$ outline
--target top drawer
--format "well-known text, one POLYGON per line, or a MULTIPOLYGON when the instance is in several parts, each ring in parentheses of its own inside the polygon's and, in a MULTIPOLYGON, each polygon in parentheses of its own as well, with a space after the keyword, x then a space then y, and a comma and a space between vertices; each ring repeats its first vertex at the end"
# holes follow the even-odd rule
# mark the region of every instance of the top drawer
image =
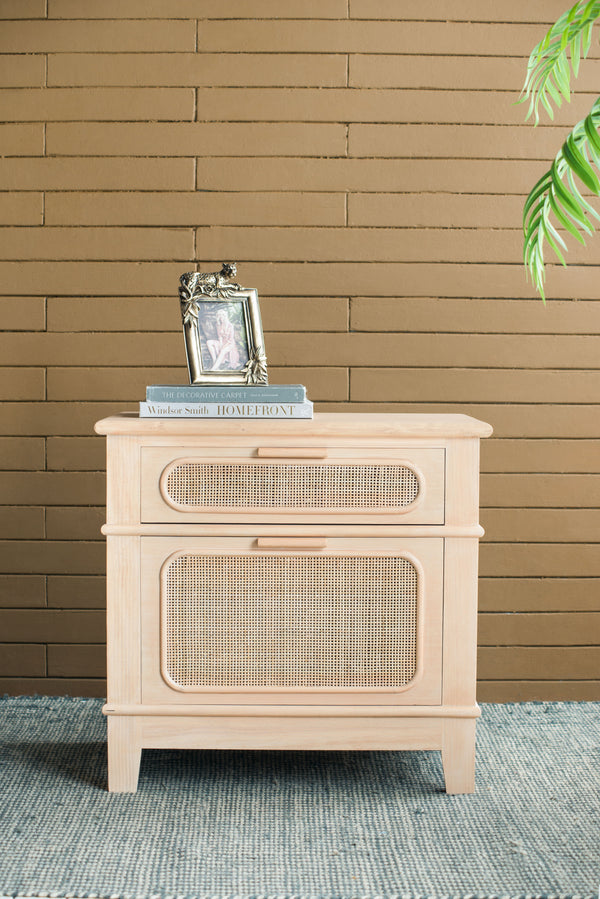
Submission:
POLYGON ((236 521, 309 523, 329 521, 362 522, 380 519, 388 523, 444 524, 444 448, 411 448, 406 451, 370 448, 358 458, 355 449, 340 447, 325 449, 307 447, 297 448, 207 448, 163 447, 142 447, 142 523, 236 521))

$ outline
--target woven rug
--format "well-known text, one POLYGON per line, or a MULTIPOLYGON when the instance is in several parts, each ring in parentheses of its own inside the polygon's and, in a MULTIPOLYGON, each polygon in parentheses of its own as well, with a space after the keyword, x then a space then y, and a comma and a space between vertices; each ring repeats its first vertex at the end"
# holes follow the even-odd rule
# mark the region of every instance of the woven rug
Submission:
POLYGON ((107 794, 105 726, 99 699, 0 698, 2 792, 0 796, 0 895, 21 896, 217 899, 225 897, 294 897, 298 899, 389 899, 393 897, 482 897, 596 897, 600 875, 600 703, 535 703, 484 706, 478 729, 477 789, 474 795, 446 796, 439 752, 370 752, 144 751, 138 794, 107 794))

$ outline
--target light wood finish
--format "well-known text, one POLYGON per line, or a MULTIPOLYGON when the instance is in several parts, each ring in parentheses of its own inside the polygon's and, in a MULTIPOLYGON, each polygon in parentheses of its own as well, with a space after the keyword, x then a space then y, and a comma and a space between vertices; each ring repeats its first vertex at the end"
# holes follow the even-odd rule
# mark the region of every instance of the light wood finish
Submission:
MULTIPOLYGON (((175 536, 181 532, 181 525, 153 523, 155 524, 142 523, 135 527, 124 525, 102 525, 101 532, 107 536, 114 535, 119 536, 135 534, 150 536, 175 536)), ((254 533, 257 526, 231 523, 224 525, 215 523, 208 525, 196 523, 186 526, 185 533, 189 536, 203 536, 212 535, 231 536, 254 533)), ((484 529, 479 525, 460 527, 440 526, 427 526, 427 535, 442 537, 451 536, 481 538, 484 534, 484 529)), ((340 534, 340 526, 322 523, 318 525, 294 525, 293 530, 296 535, 325 534, 340 534)), ((423 536, 423 527, 415 525, 399 526, 387 525, 385 531, 386 535, 412 537, 423 536)), ((370 525, 344 525, 344 533, 349 536, 370 536, 372 532, 370 525)), ((281 531, 281 527, 265 524, 260 527, 261 534, 277 536, 281 531)))
POLYGON ((142 747, 141 732, 141 722, 138 717, 109 716, 107 724, 108 730, 108 789, 112 792, 136 792, 139 774, 142 747))
POLYGON ((473 509, 479 509, 479 440, 449 439, 446 444, 446 489, 445 522, 446 526, 467 526, 473 523, 473 509))
MULTIPOLYGON (((358 701, 393 706, 424 704, 437 705, 441 703, 442 659, 443 539, 439 538, 417 539, 378 537, 330 537, 325 556, 366 556, 373 558, 397 555, 409 559, 420 570, 422 587, 418 611, 417 640, 417 671, 408 686, 391 688, 346 687, 341 689, 318 687, 300 687, 293 689, 282 687, 207 687, 190 690, 172 685, 163 671, 160 649, 165 640, 161 623, 160 577, 168 560, 179 554, 196 553, 204 555, 242 557, 253 554, 255 541, 247 537, 209 538, 191 538, 187 536, 177 538, 143 539, 141 549, 142 595, 149 599, 142 606, 142 700, 144 704, 167 703, 182 705, 223 701, 224 694, 232 702, 277 705, 285 702, 295 706, 309 703, 348 704, 358 701)), ((288 550, 272 550, 270 554, 278 559, 283 555, 296 557, 302 552, 308 559, 316 553, 308 549, 288 550)))
POLYGON ((206 715, 232 717, 275 717, 346 718, 350 717, 375 718, 478 718, 482 714, 479 706, 466 707, 452 706, 396 706, 392 708, 378 705, 307 705, 304 697, 301 705, 284 705, 248 704, 238 705, 213 703, 209 704, 180 706, 143 704, 137 705, 122 705, 107 703, 103 708, 103 714, 114 716, 154 716, 201 717, 206 715))
POLYGON ((327 448, 321 448, 301 447, 297 448, 285 447, 259 447, 256 455, 260 458, 311 458, 322 459, 327 457, 328 453, 327 448))
MULTIPOLYGON (((355 442, 373 438, 408 439, 423 437, 434 437, 444 440, 450 437, 489 437, 493 428, 486 423, 463 414, 387 413, 353 413, 316 413, 313 419, 296 419, 281 421, 254 419, 203 419, 177 419, 176 432, 182 435, 198 435, 207 434, 237 437, 244 435, 268 437, 272 446, 272 438, 280 438, 289 446, 289 437, 305 437, 313 444, 315 437, 351 437, 355 442)), ((138 413, 124 412, 104 419, 96 423, 95 430, 100 434, 145 435, 173 435, 173 419, 159 418, 139 418, 138 413)))
POLYGON ((490 433, 489 425, 461 415, 331 415, 298 422, 149 419, 120 415, 98 422, 97 431, 108 434, 108 541, 108 648, 109 790, 135 791, 142 747, 221 748, 442 749, 447 792, 472 792, 476 707, 475 689, 478 517, 479 438, 490 433), (323 504, 303 509, 296 497, 286 506, 287 466, 302 476, 317 465, 341 465, 342 489, 355 490, 352 509, 323 504), (259 465, 258 490, 271 476, 284 492, 280 508, 235 507, 237 483, 256 470, 259 465), (407 506, 389 508, 389 495, 362 490, 362 472, 383 465, 380 475, 394 478, 402 465, 407 485, 393 502, 407 506), (186 505, 188 496, 204 495, 206 466, 226 463, 230 486, 213 481, 213 507, 186 505), (283 647, 272 656, 262 628, 283 647), (327 580, 327 593, 315 593, 315 577, 327 580), (370 612, 362 624, 359 611, 366 595, 370 612), (293 596, 303 599, 303 615, 293 611, 293 596), (376 632, 375 609, 387 626, 376 632))
POLYGON ((452 704, 470 704, 475 702, 477 644, 477 578, 478 540, 471 538, 448 537, 445 541, 444 590, 444 662, 443 701, 452 704))
POLYGON ((475 789, 475 739, 476 723, 475 719, 466 720, 446 719, 443 723, 442 757, 446 787, 446 792, 450 794, 465 793, 473 793, 475 789))
POLYGON ((141 661, 140 616, 140 537, 136 536, 108 537, 107 542, 107 556, 110 562, 107 568, 107 650, 108 702, 135 702, 141 700, 139 673, 141 661))
POLYGON ((141 721, 141 743, 146 748, 200 748, 306 750, 325 749, 334 750, 394 750, 441 749, 444 723, 441 719, 419 719, 378 718, 375 727, 371 717, 344 718, 342 726, 335 718, 287 717, 262 719, 257 717, 206 717, 179 718, 150 716, 136 720, 141 721))
POLYGON ((356 442, 343 437, 331 440, 326 459, 311 456, 286 460, 284 465, 275 458, 259 459, 256 439, 248 438, 219 446, 212 445, 215 436, 205 426, 203 435, 196 435, 194 450, 183 444, 180 453, 174 453, 173 446, 141 446, 141 479, 145 487, 141 497, 142 522, 220 522, 226 520, 298 524, 318 521, 351 523, 378 522, 386 524, 444 524, 444 449, 437 446, 422 447, 416 443, 398 450, 397 443, 380 437, 379 444, 357 449, 356 442), (381 479, 406 472, 419 488, 414 500, 400 505, 378 505, 377 499, 368 505, 369 485, 354 488, 360 505, 334 505, 330 490, 315 498, 315 476, 321 484, 326 473, 337 472, 337 483, 342 484, 345 472, 349 491, 354 487, 354 475, 366 466, 379 466, 381 479), (185 503, 173 497, 169 490, 170 478, 178 471, 193 471, 195 467, 214 474, 212 486, 204 500, 198 496, 195 502, 185 503), (238 500, 239 486, 235 481, 229 494, 225 490, 232 466, 244 465, 248 481, 253 480, 254 488, 250 493, 257 500, 244 505, 238 500), (287 473, 277 488, 278 502, 271 506, 258 500, 262 484, 271 484, 272 473, 278 471, 287 473), (221 506, 215 498, 215 493, 224 497, 221 506), (286 489, 290 497, 286 503, 286 489))
POLYGON ((116 439, 109 436, 107 443, 107 458, 110 457, 110 465, 107 465, 107 523, 116 522, 123 524, 128 523, 137 524, 139 520, 141 482, 140 473, 139 444, 135 437, 128 437, 116 439), (127 484, 128 489, 124 490, 123 484, 127 484))
POLYGON ((260 549, 323 549, 327 547, 327 537, 290 537, 258 537, 256 540, 256 547, 260 549))

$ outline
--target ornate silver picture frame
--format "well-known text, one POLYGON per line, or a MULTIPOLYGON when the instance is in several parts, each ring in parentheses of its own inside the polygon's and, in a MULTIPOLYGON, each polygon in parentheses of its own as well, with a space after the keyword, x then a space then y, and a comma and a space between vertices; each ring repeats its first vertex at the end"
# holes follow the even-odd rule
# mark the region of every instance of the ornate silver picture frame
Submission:
POLYGON ((236 263, 224 263, 220 272, 202 273, 196 271, 181 275, 179 292, 184 336, 190 381, 191 385, 208 384, 242 385, 268 384, 267 366, 257 290, 243 287, 228 280, 236 274, 236 263))

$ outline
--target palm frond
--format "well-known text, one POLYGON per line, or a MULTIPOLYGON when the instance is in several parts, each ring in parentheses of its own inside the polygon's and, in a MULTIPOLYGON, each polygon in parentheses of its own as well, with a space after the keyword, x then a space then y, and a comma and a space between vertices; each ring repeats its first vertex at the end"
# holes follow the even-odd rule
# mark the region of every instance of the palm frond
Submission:
POLYGON ((569 102, 571 93, 571 72, 577 78, 580 59, 586 57, 590 49, 594 22, 600 17, 600 0, 578 0, 573 7, 561 16, 531 53, 529 60, 526 78, 519 102, 530 102, 526 119, 533 114, 537 125, 539 121, 539 108, 541 104, 552 120, 554 116, 553 106, 559 108, 562 104, 563 99, 569 102))
POLYGON ((584 234, 592 234, 595 230, 593 219, 600 221, 600 215, 582 195, 575 179, 579 179, 593 194, 600 197, 600 181, 597 174, 600 170, 600 96, 594 104, 589 115, 578 123, 567 138, 548 172, 537 182, 525 202, 523 214, 524 248, 524 260, 537 290, 545 301, 544 288, 545 271, 544 264, 544 243, 548 244, 562 264, 566 265, 561 249, 566 250, 566 244, 556 228, 561 227, 581 243, 585 243, 584 234))

